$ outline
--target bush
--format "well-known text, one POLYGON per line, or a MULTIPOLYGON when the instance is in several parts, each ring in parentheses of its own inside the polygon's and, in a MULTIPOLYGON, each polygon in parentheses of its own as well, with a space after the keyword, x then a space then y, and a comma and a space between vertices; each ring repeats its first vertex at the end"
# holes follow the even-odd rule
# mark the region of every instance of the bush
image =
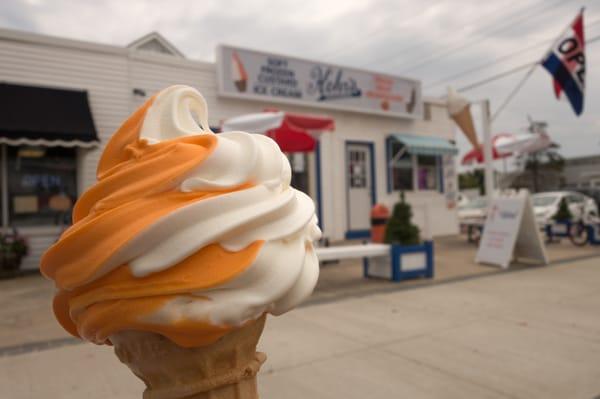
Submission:
POLYGON ((559 205, 557 212, 554 214, 552 218, 556 221, 560 221, 571 220, 573 216, 569 208, 565 197, 563 197, 560 202, 559 205))
POLYGON ((420 243, 419 230, 417 226, 413 225, 411 221, 412 217, 412 210, 410 205, 405 202, 404 192, 401 192, 400 198, 400 202, 396 203, 394 206, 392 215, 388 221, 386 227, 384 241, 389 244, 395 244, 412 245, 420 243))

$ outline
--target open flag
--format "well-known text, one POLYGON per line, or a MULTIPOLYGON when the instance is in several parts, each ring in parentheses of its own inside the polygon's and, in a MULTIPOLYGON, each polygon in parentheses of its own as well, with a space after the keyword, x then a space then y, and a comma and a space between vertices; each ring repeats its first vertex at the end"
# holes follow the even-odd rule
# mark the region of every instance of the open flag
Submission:
POLYGON ((553 77, 554 92, 558 99, 563 91, 568 99, 575 113, 579 116, 583 112, 585 81, 585 53, 584 49, 585 43, 584 37, 583 8, 571 24, 553 45, 542 61, 542 65, 553 77))

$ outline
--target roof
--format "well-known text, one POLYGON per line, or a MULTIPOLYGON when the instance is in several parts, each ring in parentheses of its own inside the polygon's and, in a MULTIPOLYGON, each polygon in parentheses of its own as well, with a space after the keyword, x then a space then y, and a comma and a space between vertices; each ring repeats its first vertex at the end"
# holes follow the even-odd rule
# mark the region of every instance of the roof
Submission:
POLYGON ((424 155, 443 155, 447 154, 454 155, 458 153, 458 149, 449 141, 440 137, 430 136, 426 136, 407 134, 393 133, 390 137, 406 145, 408 153, 424 155))
POLYGON ((0 115, 0 143, 12 145, 35 145, 73 147, 74 146, 87 147, 96 146, 99 142, 89 105, 87 91, 68 90, 0 83, 0 106, 3 111, 0 115))
POLYGON ((157 32, 151 32, 137 39, 126 46, 127 48, 137 50, 154 52, 158 53, 171 55, 182 58, 186 57, 171 43, 161 35, 157 32))

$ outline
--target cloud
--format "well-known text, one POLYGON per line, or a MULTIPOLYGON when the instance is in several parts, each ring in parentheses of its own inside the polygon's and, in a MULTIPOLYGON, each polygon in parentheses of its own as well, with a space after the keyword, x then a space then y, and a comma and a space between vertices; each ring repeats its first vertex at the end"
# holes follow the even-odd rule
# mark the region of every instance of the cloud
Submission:
POLYGON ((11 0, 0 3, 0 27, 10 28, 31 31, 37 31, 39 30, 34 21, 27 4, 25 1, 17 0, 11 0))
MULTIPOLYGON (((421 79, 428 95, 439 96, 445 92, 445 84, 427 88, 431 83, 558 35, 574 17, 581 6, 586 5, 586 22, 593 23, 586 32, 588 37, 600 35, 600 3, 592 0, 504 0, 500 1, 456 0, 443 2, 432 0, 338 0, 332 1, 310 0, 202 0, 180 0, 176 2, 145 0, 105 0, 87 1, 65 0, 3 0, 0 4, 0 26, 77 39, 124 45, 151 31, 159 31, 189 57, 213 61, 216 44, 225 43, 374 70, 421 79)), ((549 122, 549 134, 561 144, 563 153, 568 156, 599 153, 600 126, 597 118, 600 108, 600 41, 588 48, 586 102, 584 115, 578 119, 565 101, 558 101, 553 97, 550 76, 540 67, 493 125, 493 133, 506 132, 520 133, 527 124, 527 115, 549 122)), ((541 45, 533 49, 451 82, 457 88, 542 57, 548 46, 541 45)), ((491 98, 492 110, 497 108, 525 71, 465 93, 472 99, 491 98)), ((462 151, 468 150, 468 144, 459 139, 462 151)))

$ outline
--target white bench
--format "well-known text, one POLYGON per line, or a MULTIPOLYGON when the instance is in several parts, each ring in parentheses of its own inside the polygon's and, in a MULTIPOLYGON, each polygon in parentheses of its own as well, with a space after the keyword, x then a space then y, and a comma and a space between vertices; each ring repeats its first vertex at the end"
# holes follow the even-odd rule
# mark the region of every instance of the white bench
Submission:
POLYGON ((370 244, 342 246, 322 247, 315 248, 319 261, 325 261, 356 258, 360 258, 389 255, 391 246, 387 244, 368 243, 370 244))
POLYGON ((370 243, 359 245, 355 245, 324 247, 315 248, 319 261, 326 261, 357 258, 362 258, 363 264, 363 277, 384 277, 396 282, 407 278, 422 277, 432 278, 434 273, 433 266, 433 244, 430 240, 424 243, 419 245, 404 246, 375 243, 370 243), (371 266, 370 258, 376 258, 371 266))

